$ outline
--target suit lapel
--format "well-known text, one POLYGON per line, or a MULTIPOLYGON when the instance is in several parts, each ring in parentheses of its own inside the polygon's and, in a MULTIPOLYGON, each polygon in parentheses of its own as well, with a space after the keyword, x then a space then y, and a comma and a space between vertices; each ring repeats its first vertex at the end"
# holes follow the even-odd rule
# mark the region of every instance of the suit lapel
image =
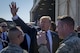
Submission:
POLYGON ((52 41, 52 53, 56 53, 55 52, 59 45, 59 43, 58 40, 59 42, 57 35, 56 33, 55 35, 55 33, 51 31, 52 41))

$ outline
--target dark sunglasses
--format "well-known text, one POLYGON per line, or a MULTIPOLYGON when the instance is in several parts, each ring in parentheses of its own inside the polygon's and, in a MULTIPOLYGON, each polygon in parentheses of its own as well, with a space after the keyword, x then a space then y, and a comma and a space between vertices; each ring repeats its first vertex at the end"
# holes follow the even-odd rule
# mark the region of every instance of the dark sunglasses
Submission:
POLYGON ((6 26, 1 26, 4 27, 8 27, 6 26))

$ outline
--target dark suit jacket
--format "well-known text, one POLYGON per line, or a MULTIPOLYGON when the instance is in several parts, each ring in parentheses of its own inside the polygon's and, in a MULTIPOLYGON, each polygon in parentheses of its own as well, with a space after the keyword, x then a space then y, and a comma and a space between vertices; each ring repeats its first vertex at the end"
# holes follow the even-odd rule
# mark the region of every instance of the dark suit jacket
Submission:
POLYGON ((52 52, 55 53, 55 52, 59 46, 59 38, 57 34, 58 33, 56 33, 52 31, 51 30, 52 38, 52 42, 53 40, 52 45, 52 52))
MULTIPOLYGON (((24 33, 26 33, 30 36, 31 40, 30 51, 28 52, 33 53, 38 53, 38 49, 37 40, 36 38, 37 32, 35 28, 31 28, 27 25, 18 17, 18 19, 16 20, 12 20, 19 26, 20 26, 24 33)), ((55 52, 59 45, 59 40, 58 35, 52 32, 51 31, 53 42, 53 53, 55 53, 55 52)))
MULTIPOLYGON (((55 32, 50 30, 50 31, 52 38, 52 52, 55 53, 55 52, 59 46, 59 37, 57 33, 55 32)), ((45 48, 44 50, 46 51, 45 48)), ((40 49, 40 51, 41 51, 41 50, 40 49)))
MULTIPOLYGON (((17 20, 12 20, 19 26, 20 26, 24 33, 26 33, 30 36, 31 40, 30 49, 29 53, 38 53, 38 47, 37 49, 38 45, 37 47, 37 41, 36 36, 37 32, 35 28, 31 28, 24 23, 19 17, 17 20)), ((25 45, 24 47, 21 48, 28 50, 26 49, 26 45, 24 43, 23 45, 25 45)))

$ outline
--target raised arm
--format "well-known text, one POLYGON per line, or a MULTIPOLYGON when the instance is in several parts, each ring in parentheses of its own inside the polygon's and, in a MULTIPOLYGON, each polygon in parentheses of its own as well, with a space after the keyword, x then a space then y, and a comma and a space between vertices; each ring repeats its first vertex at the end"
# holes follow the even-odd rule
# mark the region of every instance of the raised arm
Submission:
POLYGON ((28 33, 28 35, 31 31, 31 29, 26 23, 25 25, 24 21, 20 18, 19 17, 17 14, 19 8, 17 7, 16 2, 11 2, 11 4, 9 5, 11 12, 11 13, 13 17, 12 16, 13 21, 17 24, 16 25, 20 26, 24 33, 28 33))
POLYGON ((16 15, 19 8, 16 6, 16 2, 11 2, 11 4, 9 6, 13 17, 16 15))

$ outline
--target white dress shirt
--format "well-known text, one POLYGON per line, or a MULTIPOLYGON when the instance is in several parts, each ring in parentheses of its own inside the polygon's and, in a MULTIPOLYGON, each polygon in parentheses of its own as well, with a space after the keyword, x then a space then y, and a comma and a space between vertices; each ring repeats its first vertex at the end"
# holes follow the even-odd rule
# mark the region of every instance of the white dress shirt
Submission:
POLYGON ((48 39, 49 37, 50 48, 50 52, 52 53, 52 36, 50 30, 48 30, 47 33, 48 39))
POLYGON ((26 33, 27 44, 28 46, 28 50, 29 52, 31 40, 28 34, 26 33))

